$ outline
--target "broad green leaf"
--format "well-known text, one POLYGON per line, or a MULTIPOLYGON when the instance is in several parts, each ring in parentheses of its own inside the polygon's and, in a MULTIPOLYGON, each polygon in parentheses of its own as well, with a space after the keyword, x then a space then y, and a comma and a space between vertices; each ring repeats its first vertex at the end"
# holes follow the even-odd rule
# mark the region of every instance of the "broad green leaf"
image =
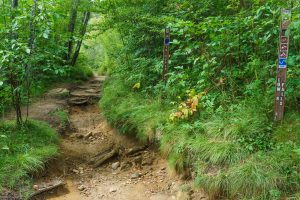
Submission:
POLYGON ((3 150, 10 150, 10 148, 6 145, 1 148, 3 150))

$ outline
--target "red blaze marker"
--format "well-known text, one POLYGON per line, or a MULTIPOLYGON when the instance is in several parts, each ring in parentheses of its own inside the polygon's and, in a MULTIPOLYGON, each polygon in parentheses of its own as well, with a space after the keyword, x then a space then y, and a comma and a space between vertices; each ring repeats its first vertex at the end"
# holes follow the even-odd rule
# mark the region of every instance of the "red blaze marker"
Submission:
POLYGON ((283 51, 287 51, 288 49, 288 44, 281 44, 281 50, 283 51))
POLYGON ((287 52, 281 51, 280 54, 280 58, 287 58, 287 52))
POLYGON ((282 44, 287 43, 288 43, 288 37, 284 37, 286 36, 282 37, 281 38, 281 42, 282 44))

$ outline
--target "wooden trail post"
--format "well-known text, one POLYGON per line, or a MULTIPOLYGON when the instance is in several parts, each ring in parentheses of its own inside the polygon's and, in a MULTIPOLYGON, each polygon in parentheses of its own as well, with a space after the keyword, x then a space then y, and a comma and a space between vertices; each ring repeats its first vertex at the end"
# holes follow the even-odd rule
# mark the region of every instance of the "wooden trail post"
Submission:
POLYGON ((276 84, 275 101, 275 121, 280 121, 282 120, 284 116, 285 96, 286 87, 287 73, 287 64, 289 45, 289 34, 288 30, 291 22, 291 10, 289 9, 282 9, 281 14, 281 24, 280 28, 279 47, 278 65, 277 72, 276 84))
POLYGON ((166 83, 168 79, 168 71, 169 61, 170 53, 169 55, 170 39, 170 28, 166 28, 165 31, 164 37, 164 41, 163 58, 163 76, 162 78, 166 83))

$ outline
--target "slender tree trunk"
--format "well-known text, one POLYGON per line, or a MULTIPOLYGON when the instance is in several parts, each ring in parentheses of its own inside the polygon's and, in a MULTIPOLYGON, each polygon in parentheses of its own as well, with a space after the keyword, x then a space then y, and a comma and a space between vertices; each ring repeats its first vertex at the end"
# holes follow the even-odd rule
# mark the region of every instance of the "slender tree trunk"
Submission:
MULTIPOLYGON (((34 20, 36 15, 37 5, 37 0, 34 0, 34 2, 31 13, 31 19, 29 27, 30 31, 30 34, 28 40, 28 45, 27 45, 30 50, 30 57, 32 57, 35 46, 35 31, 34 20)), ((30 65, 26 65, 25 67, 26 81, 27 98, 26 107, 26 117, 25 124, 27 121, 29 116, 29 112, 30 94, 31 81, 30 72, 30 65)))
POLYGON ((15 110, 16 116, 16 122, 17 126, 19 126, 21 125, 23 121, 22 119, 21 104, 21 95, 18 85, 19 87, 19 82, 16 77, 13 71, 12 67, 11 66, 9 78, 9 83, 11 87, 11 93, 13 106, 15 110))
POLYGON ((74 54, 72 58, 71 64, 73 67, 76 63, 77 59, 78 58, 81 47, 83 41, 83 37, 85 36, 87 29, 88 24, 90 17, 91 13, 89 11, 85 11, 87 12, 84 12, 84 16, 81 29, 80 32, 81 39, 77 42, 77 44, 74 54))
POLYGON ((70 19, 68 28, 69 36, 69 40, 67 44, 68 51, 66 56, 66 60, 69 64, 70 61, 73 48, 73 39, 75 28, 77 16, 79 3, 80 3, 80 0, 73 0, 72 2, 72 6, 70 14, 70 19))
POLYGON ((16 9, 18 6, 18 2, 19 4, 18 0, 12 0, 12 9, 16 9))
MULTIPOLYGON (((20 84, 19 80, 17 78, 14 73, 14 66, 15 61, 12 61, 10 68, 10 72, 9 81, 11 87, 12 99, 13 104, 16 114, 16 122, 17 126, 20 126, 23 122, 22 118, 21 105, 21 94, 20 87, 19 89, 20 84)), ((11 4, 12 12, 11 14, 12 24, 15 17, 15 12, 18 6, 19 1, 17 0, 12 0, 11 4)), ((17 33, 16 33, 12 31, 11 35, 11 39, 17 39, 18 36, 17 33)))

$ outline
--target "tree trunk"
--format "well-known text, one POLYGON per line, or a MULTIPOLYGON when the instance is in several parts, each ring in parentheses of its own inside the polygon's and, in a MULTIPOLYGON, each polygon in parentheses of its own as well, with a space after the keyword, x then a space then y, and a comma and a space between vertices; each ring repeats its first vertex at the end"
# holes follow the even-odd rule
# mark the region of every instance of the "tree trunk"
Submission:
POLYGON ((15 76, 14 71, 13 73, 12 66, 10 70, 9 83, 11 87, 11 93, 13 106, 15 110, 16 116, 16 122, 17 126, 19 126, 21 125, 23 121, 22 119, 21 104, 21 95, 18 85, 19 87, 19 82, 15 76))
MULTIPOLYGON (((16 114, 16 123, 18 127, 23 123, 22 117, 21 106, 21 94, 20 87, 19 89, 20 84, 19 80, 17 78, 14 73, 14 61, 12 61, 10 68, 10 72, 9 81, 11 88, 12 100, 13 104, 16 114)), ((11 3, 12 12, 11 14, 12 24, 15 17, 15 12, 18 6, 19 1, 17 0, 12 0, 12 5, 11 3)), ((17 33, 16 33, 12 31, 11 38, 12 39, 17 39, 18 36, 17 33)))
POLYGON ((67 43, 68 51, 66 56, 66 60, 69 64, 73 48, 73 39, 75 28, 77 16, 78 8, 80 0, 73 0, 72 2, 72 6, 70 16, 69 27, 68 25, 69 38, 68 45, 67 43))
MULTIPOLYGON (((33 54, 33 51, 35 47, 35 31, 34 20, 36 16, 37 6, 37 0, 34 0, 34 3, 32 7, 31 16, 31 22, 30 20, 29 30, 30 34, 28 39, 28 43, 27 45, 30 50, 30 58, 33 54)), ((29 109, 30 91, 31 84, 30 69, 30 63, 28 66, 28 63, 25 67, 26 81, 27 99, 26 106, 26 118, 25 123, 27 122, 29 115, 29 109)))
POLYGON ((18 0, 12 0, 12 9, 14 9, 18 7, 18 0))
POLYGON ((81 39, 77 42, 77 45, 72 59, 71 64, 73 67, 76 63, 77 59, 78 58, 81 47, 83 41, 83 37, 85 36, 87 29, 88 24, 90 17, 91 13, 89 11, 85 11, 87 12, 84 12, 84 16, 81 29, 80 32, 81 39))

